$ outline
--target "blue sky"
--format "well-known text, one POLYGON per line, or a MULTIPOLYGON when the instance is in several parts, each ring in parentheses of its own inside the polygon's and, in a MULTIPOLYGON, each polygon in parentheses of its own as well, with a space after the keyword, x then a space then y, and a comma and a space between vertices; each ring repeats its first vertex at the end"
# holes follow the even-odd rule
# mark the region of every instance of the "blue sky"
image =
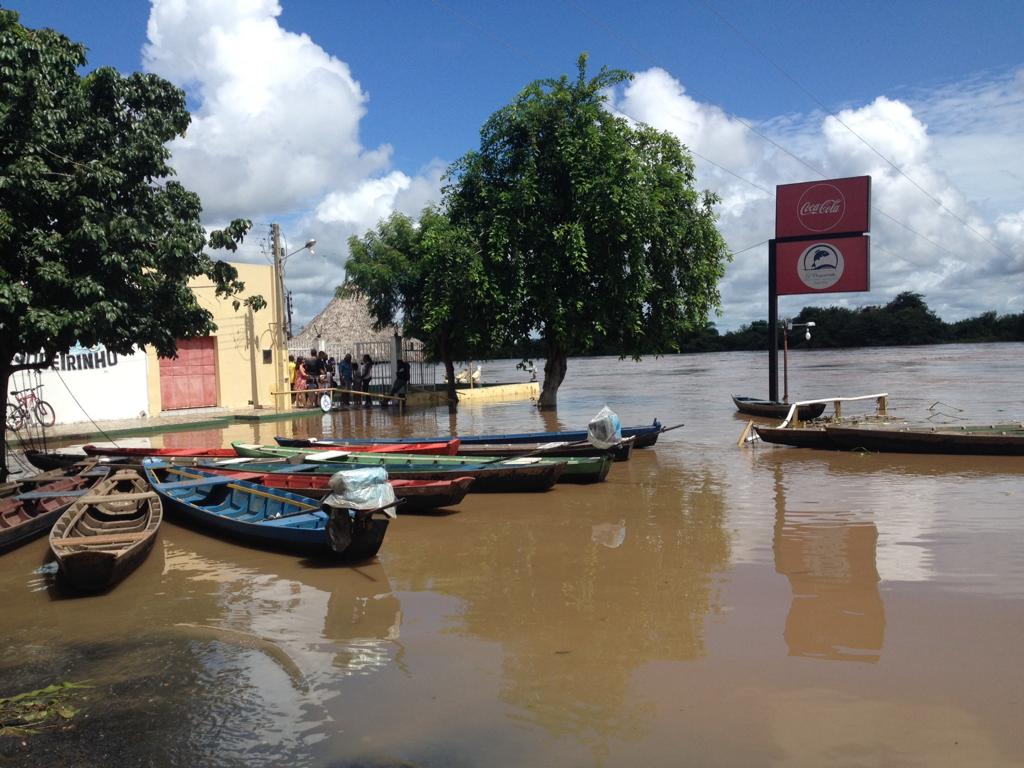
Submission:
MULTIPOLYGON (((155 71, 185 88, 196 120, 186 139, 173 148, 181 180, 202 194, 210 225, 234 216, 283 222, 293 243, 316 236, 325 260, 292 259, 288 270, 301 322, 320 309, 341 277, 347 235, 361 233, 393 209, 414 213, 437 195, 440 171, 476 143, 480 124, 530 80, 572 72, 577 54, 586 50, 594 69, 604 64, 637 73, 632 86, 612 94, 610 105, 625 115, 674 132, 698 154, 699 182, 723 195, 721 227, 735 251, 771 237, 772 189, 779 184, 828 176, 873 174, 876 207, 871 293, 816 297, 816 303, 878 304, 901 290, 920 290, 945 319, 954 319, 986 309, 1024 312, 1024 36, 1024 2, 676 2, 621 3, 562 0, 516 3, 414 0, 346 3, 305 0, 135 0, 128 2, 27 0, 2 3, 19 11, 26 26, 50 26, 87 45, 91 64, 155 71), (884 160, 827 113, 835 113, 888 160, 884 160)), ((722 287, 726 313, 716 321, 725 329, 765 316, 763 247, 737 254, 722 287)), ((810 297, 784 298, 783 313, 811 302, 810 297)))

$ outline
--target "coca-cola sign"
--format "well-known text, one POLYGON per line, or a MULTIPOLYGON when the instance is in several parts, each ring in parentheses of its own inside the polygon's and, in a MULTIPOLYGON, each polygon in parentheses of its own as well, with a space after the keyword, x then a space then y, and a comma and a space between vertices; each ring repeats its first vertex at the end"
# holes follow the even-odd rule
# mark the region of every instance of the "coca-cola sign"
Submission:
POLYGON ((869 218, 870 176, 849 178, 777 186, 776 237, 780 238, 835 234, 863 233, 869 230, 869 218))

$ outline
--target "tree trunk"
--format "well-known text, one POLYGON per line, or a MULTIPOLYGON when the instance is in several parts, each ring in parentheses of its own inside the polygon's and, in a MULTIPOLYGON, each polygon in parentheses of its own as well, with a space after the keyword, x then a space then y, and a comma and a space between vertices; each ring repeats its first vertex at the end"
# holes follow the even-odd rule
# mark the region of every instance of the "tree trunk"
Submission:
POLYGON ((567 371, 567 354, 564 346, 550 340, 547 344, 547 354, 544 369, 544 380, 538 406, 542 410, 553 410, 557 408, 557 391, 563 381, 567 371))
POLYGON ((451 415, 457 413, 458 399, 457 399, 455 375, 454 370, 454 361, 449 358, 445 358, 444 362, 447 380, 447 389, 448 411, 451 415))
POLYGON ((447 384, 446 391, 447 389, 448 410, 449 414, 453 414, 457 413, 458 400, 457 400, 455 376, 454 371, 454 362, 450 354, 448 346, 442 341, 439 345, 440 351, 446 374, 447 384))

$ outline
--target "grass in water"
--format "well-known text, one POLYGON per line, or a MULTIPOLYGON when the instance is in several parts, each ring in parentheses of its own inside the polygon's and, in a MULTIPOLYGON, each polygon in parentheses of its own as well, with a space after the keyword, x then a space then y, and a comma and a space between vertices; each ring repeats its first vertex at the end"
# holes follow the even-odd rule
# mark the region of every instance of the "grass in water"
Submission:
POLYGON ((79 710, 71 704, 71 700, 79 690, 92 687, 84 683, 63 682, 32 691, 5 698, 0 698, 0 736, 15 737, 23 737, 36 734, 48 729, 59 727, 63 722, 72 719, 79 710))

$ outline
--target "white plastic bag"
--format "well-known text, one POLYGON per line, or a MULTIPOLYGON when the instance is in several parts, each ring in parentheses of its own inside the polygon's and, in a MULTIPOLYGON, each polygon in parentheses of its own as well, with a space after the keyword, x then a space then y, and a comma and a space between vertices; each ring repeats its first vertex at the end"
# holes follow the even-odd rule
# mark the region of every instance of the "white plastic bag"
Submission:
MULTIPOLYGON (((396 498, 393 488, 387 479, 387 471, 382 467, 338 471, 332 476, 328 484, 333 492, 323 499, 323 504, 330 507, 360 510, 376 509, 394 503, 396 498)), ((393 506, 384 511, 390 517, 396 517, 393 506)))
POLYGON ((587 432, 587 439, 590 444, 598 448, 610 448, 622 441, 621 425, 618 417, 606 404, 593 419, 589 422, 587 432))

